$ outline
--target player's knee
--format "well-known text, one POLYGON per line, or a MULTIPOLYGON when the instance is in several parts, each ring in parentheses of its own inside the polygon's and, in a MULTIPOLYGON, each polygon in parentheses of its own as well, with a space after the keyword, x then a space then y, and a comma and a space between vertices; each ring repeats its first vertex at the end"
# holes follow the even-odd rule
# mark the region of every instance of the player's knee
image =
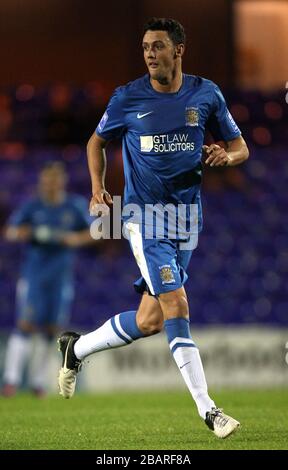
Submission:
POLYGON ((183 293, 181 293, 174 291, 168 294, 160 295, 160 302, 165 318, 182 317, 189 317, 189 307, 186 295, 183 293))
POLYGON ((138 327, 144 335, 148 336, 153 335, 158 333, 162 330, 163 326, 163 320, 158 318, 154 318, 150 319, 140 318, 137 323, 138 323, 138 327))
POLYGON ((36 332, 37 330, 37 326, 25 320, 19 320, 17 323, 17 329, 21 332, 25 334, 31 334, 36 332))

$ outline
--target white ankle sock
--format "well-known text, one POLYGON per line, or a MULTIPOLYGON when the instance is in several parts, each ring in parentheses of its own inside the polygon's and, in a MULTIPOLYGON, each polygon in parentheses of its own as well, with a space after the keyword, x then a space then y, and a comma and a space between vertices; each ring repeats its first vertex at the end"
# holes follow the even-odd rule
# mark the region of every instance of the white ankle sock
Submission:
POLYGON ((8 341, 5 360, 3 379, 4 383, 5 383, 17 386, 19 385, 22 379, 23 373, 30 353, 31 347, 31 340, 30 336, 27 337, 17 333, 13 333, 10 337, 8 341))
POLYGON ((36 336, 34 343, 33 355, 29 367, 29 384, 31 388, 45 390, 47 386, 48 376, 48 372, 50 364, 50 357, 51 341, 44 337, 39 335, 36 336))
POLYGON ((206 412, 209 411, 216 406, 213 400, 209 397, 208 393, 206 380, 199 351, 196 347, 179 347, 175 350, 173 355, 176 363, 189 390, 196 403, 199 414, 204 420, 206 417, 206 412))
POLYGON ((208 395, 207 385, 200 355, 198 350, 191 336, 189 321, 183 317, 177 317, 165 320, 165 328, 171 352, 186 384, 192 396, 196 403, 199 414, 204 420, 206 417, 206 413, 216 406, 212 399, 208 395))

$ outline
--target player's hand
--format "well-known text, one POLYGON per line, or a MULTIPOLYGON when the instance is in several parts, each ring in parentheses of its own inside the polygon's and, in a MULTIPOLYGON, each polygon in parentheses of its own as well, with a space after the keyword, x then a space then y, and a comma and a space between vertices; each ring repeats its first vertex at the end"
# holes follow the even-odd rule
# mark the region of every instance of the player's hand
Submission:
POLYGON ((205 160, 205 164, 212 166, 225 166, 229 164, 230 160, 230 159, 225 149, 216 144, 213 144, 209 146, 203 145, 202 149, 205 151, 208 156, 209 157, 205 160))
POLYGON ((32 239, 33 235, 33 231, 31 226, 27 225, 28 226, 24 225, 19 227, 12 226, 8 226, 6 230, 4 231, 4 235, 7 240, 11 242, 28 242, 32 239))
POLYGON ((108 215, 110 210, 108 204, 113 204, 113 201, 111 195, 105 189, 101 189, 93 194, 93 195, 90 202, 89 211, 91 216, 108 215))
POLYGON ((64 245, 67 247, 72 248, 76 248, 80 246, 80 241, 79 234, 76 232, 67 232, 63 234, 61 235, 63 236, 59 236, 59 241, 64 245))

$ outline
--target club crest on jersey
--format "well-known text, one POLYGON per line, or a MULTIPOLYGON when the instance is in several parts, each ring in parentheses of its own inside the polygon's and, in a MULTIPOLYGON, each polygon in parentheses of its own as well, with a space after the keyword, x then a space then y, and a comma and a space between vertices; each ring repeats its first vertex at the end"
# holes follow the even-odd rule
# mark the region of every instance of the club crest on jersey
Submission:
POLYGON ((162 284, 167 284, 174 283, 175 281, 174 275, 172 269, 170 265, 166 265, 159 267, 160 271, 160 275, 162 282, 162 284))
POLYGON ((197 107, 186 107, 185 112, 185 114, 186 126, 190 126, 195 127, 193 126, 198 126, 199 122, 199 112, 197 107))

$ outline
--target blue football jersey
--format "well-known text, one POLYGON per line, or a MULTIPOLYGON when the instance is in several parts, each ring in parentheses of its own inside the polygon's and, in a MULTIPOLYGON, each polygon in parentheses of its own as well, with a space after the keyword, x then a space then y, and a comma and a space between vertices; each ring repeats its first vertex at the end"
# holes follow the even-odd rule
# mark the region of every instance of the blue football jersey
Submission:
POLYGON ((60 240, 62 234, 66 232, 84 230, 88 228, 91 222, 88 213, 88 207, 87 202, 84 198, 74 195, 67 195, 62 203, 55 205, 46 204, 41 198, 32 199, 26 203, 12 214, 9 221, 9 225, 19 226, 26 224, 32 227, 34 235, 28 247, 25 257, 22 275, 31 279, 35 276, 47 279, 56 276, 70 275, 73 258, 73 250, 63 245, 60 240))
POLYGON ((241 133, 227 108, 224 97, 216 84, 209 80, 196 76, 184 74, 181 89, 176 93, 164 93, 155 91, 151 85, 149 75, 147 75, 116 89, 101 120, 96 129, 96 133, 107 141, 121 137, 125 179, 124 204, 133 203, 142 207, 146 204, 198 204, 200 220, 202 216, 199 190, 202 170, 201 161, 205 129, 209 130, 215 139, 227 141, 237 138, 241 133))

